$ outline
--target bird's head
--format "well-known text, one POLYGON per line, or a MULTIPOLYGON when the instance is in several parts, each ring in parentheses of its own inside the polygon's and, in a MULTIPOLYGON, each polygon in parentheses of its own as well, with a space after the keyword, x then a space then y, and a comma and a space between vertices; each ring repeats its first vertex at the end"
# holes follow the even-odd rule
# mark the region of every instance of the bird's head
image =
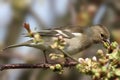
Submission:
POLYGON ((92 36, 91 36, 94 43, 105 42, 109 42, 110 36, 110 34, 108 30, 105 26, 101 25, 96 25, 92 27, 91 28, 92 32, 92 36))

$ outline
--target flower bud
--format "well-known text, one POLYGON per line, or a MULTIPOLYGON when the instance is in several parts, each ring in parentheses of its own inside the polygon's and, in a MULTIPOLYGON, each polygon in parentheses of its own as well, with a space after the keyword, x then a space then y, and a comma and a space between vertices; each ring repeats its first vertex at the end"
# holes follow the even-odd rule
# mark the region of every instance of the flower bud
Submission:
POLYGON ((55 67, 54 66, 50 66, 51 71, 52 70, 55 70, 55 67))
POLYGON ((93 56, 92 59, 93 61, 97 61, 97 60, 96 56, 93 56))
POLYGON ((83 58, 79 58, 78 60, 81 64, 82 62, 83 64, 84 60, 83 58))
POLYGON ((62 66, 60 64, 56 64, 55 67, 55 69, 60 70, 62 69, 62 66))

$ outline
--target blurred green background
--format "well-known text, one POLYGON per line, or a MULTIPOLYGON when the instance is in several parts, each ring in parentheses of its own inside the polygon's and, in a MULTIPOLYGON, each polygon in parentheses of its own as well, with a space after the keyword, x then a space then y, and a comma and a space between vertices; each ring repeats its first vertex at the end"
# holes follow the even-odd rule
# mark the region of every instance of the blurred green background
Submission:
MULTIPOLYGON (((119 37, 120 31, 120 0, 0 0, 0 49, 1 49, 8 46, 12 44, 19 43, 29 40, 29 38, 25 38, 21 35, 27 31, 23 28, 23 23, 27 22, 28 23, 29 23, 32 30, 34 31, 38 31, 42 29, 44 29, 56 27, 74 25, 72 26, 86 27, 90 27, 91 25, 100 24, 106 25, 111 34, 111 41, 115 40, 116 41, 120 44, 120 35, 119 37)), ((0 80, 60 80, 58 79, 67 80, 90 80, 90 77, 85 75, 79 74, 72 69, 66 69, 63 75, 59 76, 55 73, 49 70, 37 69, 20 69, 18 70, 9 70, 1 71, 0 74, 0 80)), ((43 54, 41 54, 40 50, 35 49, 26 47, 19 47, 21 48, 11 49, 1 53, 0 56, 0 64, 13 63, 41 63, 43 60, 43 54)), ((98 49, 103 49, 102 45, 97 44, 99 45, 94 45, 90 48, 84 51, 77 55, 72 55, 77 58, 82 57, 93 57, 98 49)))

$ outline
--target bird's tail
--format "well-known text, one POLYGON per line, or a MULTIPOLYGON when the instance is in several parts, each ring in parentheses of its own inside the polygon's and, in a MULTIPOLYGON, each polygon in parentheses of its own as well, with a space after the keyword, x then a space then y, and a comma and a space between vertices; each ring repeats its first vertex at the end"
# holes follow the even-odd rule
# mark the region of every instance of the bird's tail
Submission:
POLYGON ((16 45, 11 45, 0 50, 3 51, 4 51, 8 49, 19 47, 24 46, 28 46, 24 44, 14 44, 16 45))

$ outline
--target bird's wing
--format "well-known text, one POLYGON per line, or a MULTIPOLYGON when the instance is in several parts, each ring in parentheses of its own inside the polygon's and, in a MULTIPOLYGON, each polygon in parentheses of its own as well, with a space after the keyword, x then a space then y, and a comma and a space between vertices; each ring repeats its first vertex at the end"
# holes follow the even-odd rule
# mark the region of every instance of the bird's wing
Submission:
POLYGON ((88 28, 89 28, 89 26, 85 26, 73 25, 68 25, 64 26, 56 27, 45 29, 46 30, 61 30, 68 31, 69 29, 69 32, 72 32, 79 33, 77 32, 82 33, 88 28))
MULTIPOLYGON (((39 33, 41 35, 39 36, 46 37, 56 37, 60 35, 64 37, 65 38, 69 38, 70 39, 76 36, 72 33, 83 33, 85 29, 85 27, 75 26, 71 25, 69 26, 65 26, 54 28, 52 28, 41 30, 37 32, 33 32, 33 34, 39 33)), ((25 35, 25 37, 30 37, 27 35, 25 35)))
POLYGON ((85 33, 88 28, 89 27, 84 27, 76 26, 70 25, 72 26, 64 26, 56 28, 52 28, 39 31, 38 34, 39 32, 41 36, 53 37, 54 36, 55 37, 59 35, 61 35, 65 38, 69 38, 70 39, 74 37, 75 37, 74 33, 85 33))
POLYGON ((65 30, 60 30, 56 29, 54 30, 42 30, 38 32, 40 35, 44 37, 44 36, 51 37, 56 37, 60 35, 64 37, 65 38, 69 38, 69 39, 74 37, 74 34, 73 36, 72 32, 65 30))

